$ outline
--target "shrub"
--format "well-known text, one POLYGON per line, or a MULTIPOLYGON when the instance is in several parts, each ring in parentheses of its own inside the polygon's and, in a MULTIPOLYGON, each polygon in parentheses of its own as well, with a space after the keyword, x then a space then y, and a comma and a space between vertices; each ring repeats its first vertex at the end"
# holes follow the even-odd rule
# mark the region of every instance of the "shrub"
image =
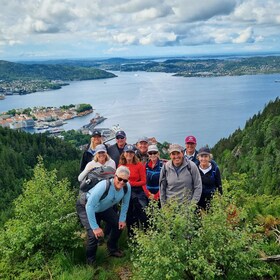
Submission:
POLYGON ((259 256, 259 249, 262 245, 262 236, 255 235, 252 225, 242 223, 242 218, 244 214, 241 209, 238 213, 238 219, 233 221, 228 217, 231 217, 234 201, 227 199, 224 194, 222 199, 218 196, 213 199, 211 208, 208 213, 197 213, 192 206, 179 205, 174 202, 161 209, 157 209, 153 204, 148 207, 147 211, 150 218, 150 228, 145 232, 135 229, 135 238, 131 245, 132 251, 132 261, 135 268, 134 273, 134 279, 237 279, 248 279, 272 273, 267 265, 258 260, 259 256))
POLYGON ((24 192, 14 201, 15 209, 15 216, 5 224, 5 228, 0 237, 0 253, 1 259, 0 274, 7 270, 15 274, 19 274, 25 270, 35 270, 41 267, 53 256, 61 251, 65 252, 70 251, 79 246, 81 241, 75 233, 78 229, 78 225, 76 216, 66 219, 67 214, 74 211, 75 199, 74 193, 70 189, 70 183, 66 180, 57 181, 56 171, 47 171, 44 166, 41 158, 34 170, 34 177, 29 181, 24 184, 24 192))

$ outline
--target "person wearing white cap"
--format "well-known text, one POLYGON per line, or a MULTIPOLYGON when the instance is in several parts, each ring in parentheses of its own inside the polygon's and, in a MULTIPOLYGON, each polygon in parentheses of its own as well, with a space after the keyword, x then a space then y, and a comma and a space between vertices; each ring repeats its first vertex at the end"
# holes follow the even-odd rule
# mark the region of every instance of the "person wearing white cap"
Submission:
POLYGON ((161 205, 165 204, 171 200, 175 199, 180 202, 191 202, 197 203, 200 199, 202 191, 202 183, 200 174, 198 169, 195 163, 191 161, 184 157, 183 151, 183 147, 178 144, 171 144, 168 151, 171 159, 164 166, 161 171, 160 178, 160 197, 161 205))
POLYGON ((156 145, 152 144, 154 145, 149 145, 148 150, 149 159, 146 164, 146 178, 147 176, 146 186, 143 187, 146 195, 149 199, 159 200, 160 193, 159 190, 159 182, 160 172, 163 165, 163 161, 159 159, 159 151, 156 145))
POLYGON ((95 155, 92 161, 91 161, 87 164, 85 168, 80 174, 78 177, 78 181, 81 182, 85 177, 93 168, 103 166, 110 166, 115 169, 116 169, 116 165, 114 161, 111 159, 107 153, 107 152, 106 148, 104 144, 99 144, 101 145, 96 146, 95 151, 95 155))

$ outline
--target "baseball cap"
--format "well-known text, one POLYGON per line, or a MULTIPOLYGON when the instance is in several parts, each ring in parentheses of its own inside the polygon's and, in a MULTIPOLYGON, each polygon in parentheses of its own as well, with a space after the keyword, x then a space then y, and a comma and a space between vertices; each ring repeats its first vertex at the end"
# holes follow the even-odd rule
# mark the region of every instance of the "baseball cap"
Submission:
POLYGON ((140 142, 144 142, 148 143, 149 141, 149 139, 147 137, 143 136, 144 137, 140 137, 138 140, 138 144, 140 142))
POLYGON ((133 145, 129 144, 125 145, 125 146, 123 151, 126 152, 134 152, 135 154, 135 149, 133 145))
POLYGON ((176 152, 182 152, 183 151, 183 147, 181 145, 177 144, 171 144, 169 147, 168 151, 169 153, 176 152))
POLYGON ((126 137, 126 133, 124 131, 120 130, 121 131, 117 131, 115 136, 116 138, 120 137, 125 138, 126 137))
POLYGON ((158 152, 158 149, 156 145, 149 145, 148 148, 148 153, 151 152, 158 152))
POLYGON ((96 130, 95 129, 92 133, 92 137, 97 136, 101 137, 102 136, 100 131, 96 130))
POLYGON ((107 152, 106 148, 104 144, 101 144, 97 145, 95 149, 95 153, 103 152, 107 152))
POLYGON ((198 154, 199 155, 210 155, 211 153, 209 148, 207 147, 203 147, 199 149, 198 154))
POLYGON ((187 136, 185 139, 185 143, 192 143, 196 144, 197 142, 195 137, 193 136, 187 136))

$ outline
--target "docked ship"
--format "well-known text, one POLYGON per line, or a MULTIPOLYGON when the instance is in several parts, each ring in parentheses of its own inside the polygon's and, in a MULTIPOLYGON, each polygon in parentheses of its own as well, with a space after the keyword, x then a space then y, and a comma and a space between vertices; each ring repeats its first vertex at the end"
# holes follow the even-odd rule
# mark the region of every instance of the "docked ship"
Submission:
POLYGON ((99 115, 97 112, 95 117, 91 119, 89 124, 83 126, 83 128, 86 128, 90 130, 91 131, 93 131, 96 126, 101 123, 105 120, 108 119, 104 117, 99 115))

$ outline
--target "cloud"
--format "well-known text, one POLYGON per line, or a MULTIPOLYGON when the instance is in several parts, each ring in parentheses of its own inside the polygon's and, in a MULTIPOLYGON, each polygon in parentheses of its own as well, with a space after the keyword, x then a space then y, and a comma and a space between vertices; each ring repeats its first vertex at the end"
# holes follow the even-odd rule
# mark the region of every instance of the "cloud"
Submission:
POLYGON ((48 47, 53 46, 58 42, 77 42, 82 41, 84 45, 108 44, 102 52, 110 52, 131 46, 153 46, 157 47, 174 46, 186 46, 230 44, 254 44, 267 41, 273 42, 272 37, 279 37, 280 13, 280 0, 210 0, 204 1, 182 0, 77 0, 10 0, 1 6, 0 17, 0 46, 16 45, 41 44, 48 42, 48 47))

